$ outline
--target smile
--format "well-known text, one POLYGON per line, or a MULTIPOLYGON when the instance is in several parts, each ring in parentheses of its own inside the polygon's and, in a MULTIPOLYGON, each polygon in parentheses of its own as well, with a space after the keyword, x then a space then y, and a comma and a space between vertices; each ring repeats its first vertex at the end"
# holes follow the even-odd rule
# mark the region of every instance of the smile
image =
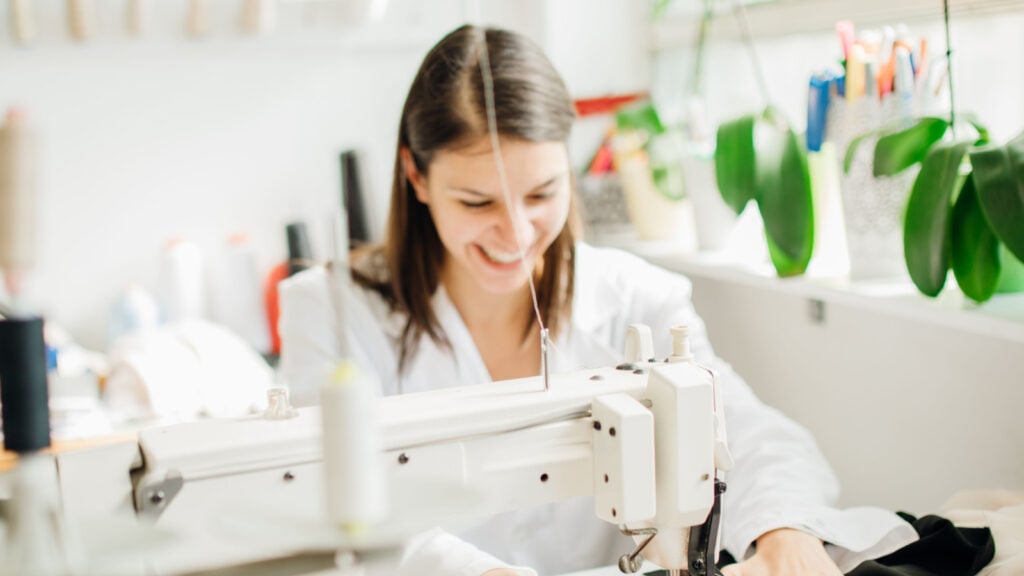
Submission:
POLYGON ((506 252, 498 250, 490 249, 480 245, 477 245, 486 258, 498 264, 506 265, 518 262, 520 259, 520 254, 518 251, 510 252, 506 252))

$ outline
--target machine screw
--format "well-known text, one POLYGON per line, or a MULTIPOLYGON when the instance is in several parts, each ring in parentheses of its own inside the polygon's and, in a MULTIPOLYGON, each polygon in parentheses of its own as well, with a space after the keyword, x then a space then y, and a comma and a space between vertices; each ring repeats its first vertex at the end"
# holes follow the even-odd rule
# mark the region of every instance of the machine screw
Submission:
POLYGON ((616 370, 631 371, 638 369, 638 365, 631 363, 623 363, 616 366, 616 370))
POLYGON ((602 375, 596 374, 597 375, 592 375, 589 379, 592 381, 600 381, 605 379, 602 375))
POLYGON ((696 572, 703 572, 705 567, 705 563, 703 559, 699 558, 695 558, 691 563, 692 569, 696 572))
POLYGON ((594 430, 599 431, 602 429, 602 425, 601 425, 600 421, 595 421, 594 420, 593 425, 594 430))
POLYGON ((161 490, 157 490, 159 491, 153 492, 150 496, 150 500, 151 504, 156 505, 161 505, 165 498, 165 493, 161 490))
POLYGON ((408 463, 409 462, 409 458, 405 453, 401 453, 398 457, 398 462, 400 465, 404 465, 408 463))
POLYGON ((543 482, 547 482, 549 478, 548 474, 546 473, 542 473, 540 477, 540 481, 543 482))
POLYGON ((283 476, 284 481, 289 481, 289 482, 295 479, 295 478, 294 474, 290 471, 286 471, 283 476))

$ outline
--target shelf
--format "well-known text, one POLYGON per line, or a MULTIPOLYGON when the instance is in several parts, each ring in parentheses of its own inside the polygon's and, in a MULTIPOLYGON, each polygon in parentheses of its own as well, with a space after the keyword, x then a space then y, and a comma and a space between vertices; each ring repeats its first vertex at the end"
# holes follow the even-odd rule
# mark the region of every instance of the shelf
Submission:
POLYGON ((844 277, 807 277, 778 278, 769 263, 755 264, 739 262, 714 253, 685 253, 674 247, 662 244, 617 238, 598 243, 624 249, 662 267, 692 278, 702 278, 794 295, 831 304, 840 304, 854 308, 961 330, 969 333, 999 338, 1024 345, 1024 293, 998 295, 980 305, 968 299, 957 289, 947 287, 939 297, 933 299, 920 294, 909 280, 852 281, 844 277))
MULTIPOLYGON (((777 0, 749 5, 746 9, 752 37, 765 37, 833 31, 838 20, 851 20, 859 27, 864 27, 925 20, 941 20, 943 16, 942 4, 931 0, 906 0, 899 2, 888 0, 829 1, 813 0, 777 0)), ((680 14, 667 17, 653 24, 649 48, 653 51, 694 46, 700 14, 680 14)), ((1024 0, 950 0, 950 11, 952 16, 958 17, 1018 11, 1024 11, 1024 0)), ((708 34, 713 41, 740 39, 740 29, 730 9, 722 8, 711 23, 708 34)))

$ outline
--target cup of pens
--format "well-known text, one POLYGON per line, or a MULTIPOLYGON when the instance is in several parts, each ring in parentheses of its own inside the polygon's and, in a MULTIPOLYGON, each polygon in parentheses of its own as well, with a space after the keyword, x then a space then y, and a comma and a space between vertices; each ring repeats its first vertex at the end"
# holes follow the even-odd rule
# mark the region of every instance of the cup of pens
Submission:
POLYGON ((890 97, 880 103, 871 103, 864 99, 852 103, 840 101, 829 112, 829 125, 838 135, 835 142, 840 158, 840 187, 851 279, 895 278, 906 276, 903 249, 903 217, 909 194, 918 170, 915 166, 893 176, 873 176, 873 152, 878 136, 867 136, 857 148, 847 170, 842 166, 847 149, 852 139, 859 135, 861 127, 873 125, 879 127, 887 121, 898 121, 901 117, 897 105, 890 97))
POLYGON ((938 100, 935 89, 939 60, 926 63, 926 41, 913 41, 905 27, 888 27, 855 35, 852 23, 843 21, 836 25, 844 53, 843 70, 815 75, 811 80, 808 114, 808 147, 824 141, 831 142, 835 149, 839 170, 843 216, 851 279, 903 278, 907 276, 903 248, 903 223, 906 204, 918 170, 916 165, 892 176, 874 176, 874 149, 880 135, 909 127, 916 115, 934 113, 938 100), (846 158, 850 144, 859 138, 859 142, 850 158, 846 158))

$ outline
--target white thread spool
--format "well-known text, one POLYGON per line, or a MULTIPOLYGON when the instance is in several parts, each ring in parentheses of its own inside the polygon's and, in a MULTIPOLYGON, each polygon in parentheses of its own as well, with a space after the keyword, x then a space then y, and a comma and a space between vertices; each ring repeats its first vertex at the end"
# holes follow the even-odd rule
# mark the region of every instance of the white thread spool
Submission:
POLYGON ((321 390, 321 405, 328 519, 335 526, 350 533, 362 532, 384 519, 388 512, 387 483, 384 475, 381 440, 376 412, 376 383, 371 372, 360 370, 352 360, 342 360, 332 370, 321 390))
POLYGON ((168 242, 160 260, 159 281, 159 301, 164 320, 169 323, 190 319, 197 319, 205 317, 205 294, 203 278, 203 267, 201 251, 196 244, 182 239, 175 239, 168 242))
POLYGON ((245 234, 235 234, 228 238, 222 265, 219 269, 220 280, 217 284, 216 299, 216 319, 240 336, 257 351, 261 353, 269 353, 271 348, 268 320, 263 308, 263 297, 260 278, 255 255, 245 234))

